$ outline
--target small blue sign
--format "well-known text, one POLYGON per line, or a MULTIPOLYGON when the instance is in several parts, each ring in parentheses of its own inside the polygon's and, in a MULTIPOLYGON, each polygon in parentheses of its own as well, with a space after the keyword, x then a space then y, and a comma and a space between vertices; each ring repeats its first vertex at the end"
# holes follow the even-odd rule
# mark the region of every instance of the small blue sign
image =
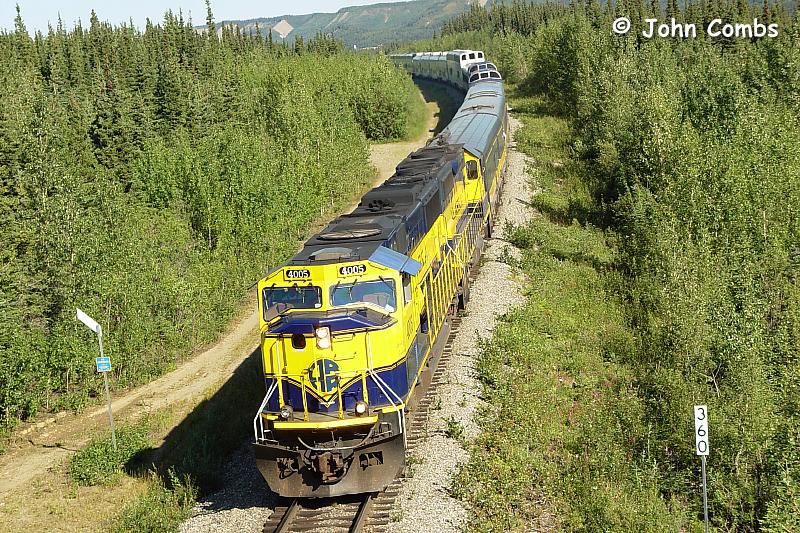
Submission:
POLYGON ((95 360, 98 372, 107 372, 111 371, 111 366, 110 357, 96 357, 95 360))

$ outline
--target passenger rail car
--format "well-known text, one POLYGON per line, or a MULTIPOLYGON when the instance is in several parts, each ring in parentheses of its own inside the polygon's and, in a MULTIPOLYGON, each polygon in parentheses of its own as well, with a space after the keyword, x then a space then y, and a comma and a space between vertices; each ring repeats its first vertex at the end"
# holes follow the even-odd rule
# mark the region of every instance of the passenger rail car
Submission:
POLYGON ((306 242, 301 252, 258 282, 261 345, 267 393, 253 421, 257 466, 273 491, 286 497, 325 497, 381 490, 393 480, 404 464, 406 415, 419 385, 425 382, 447 336, 449 315, 468 301, 468 273, 479 258, 485 234, 489 233, 505 167, 508 127, 502 82, 486 79, 467 85, 469 64, 486 62, 481 51, 461 51, 393 56, 393 61, 423 77, 437 80, 467 91, 462 105, 447 128, 428 145, 406 157, 386 182, 367 193, 353 212, 338 217, 306 242))
POLYGON ((425 52, 419 53, 397 54, 390 56, 393 61, 414 76, 445 82, 466 92, 469 86, 469 70, 472 65, 487 63, 483 51, 465 50, 455 50, 448 52, 425 52))

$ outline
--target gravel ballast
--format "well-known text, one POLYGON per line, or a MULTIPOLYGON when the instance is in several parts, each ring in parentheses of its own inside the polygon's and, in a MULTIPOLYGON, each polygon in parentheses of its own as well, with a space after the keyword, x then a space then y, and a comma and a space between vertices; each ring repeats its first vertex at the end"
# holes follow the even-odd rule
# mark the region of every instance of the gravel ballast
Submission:
MULTIPOLYGON (((506 242, 504 233, 507 223, 515 225, 523 224, 532 218, 534 212, 527 203, 532 193, 531 180, 526 171, 527 159, 512 146, 509 152, 506 180, 494 229, 493 238, 487 241, 483 261, 476 279, 471 286, 471 297, 457 335, 453 342, 453 353, 448 363, 445 381, 436 391, 441 409, 431 409, 428 426, 428 438, 420 443, 413 453, 413 474, 403 484, 398 499, 395 517, 398 521, 388 529, 393 532, 404 533, 431 531, 439 533, 462 531, 467 519, 467 510, 463 503, 450 495, 453 478, 460 465, 468 461, 469 455, 462 442, 474 440, 479 431, 475 418, 480 406, 480 384, 475 366, 480 340, 490 338, 498 317, 525 301, 522 295, 523 280, 509 265, 499 260, 505 252, 515 257, 519 251, 506 242), (463 439, 448 437, 448 426, 451 434, 463 427, 463 439)), ((521 125, 513 116, 510 120, 512 134, 521 125)))
POLYGON ((260 533, 265 523, 273 511, 278 499, 276 495, 271 492, 256 466, 249 438, 228 460, 222 489, 200 501, 192 510, 190 518, 181 525, 180 533, 203 533, 207 532, 232 533, 260 533))

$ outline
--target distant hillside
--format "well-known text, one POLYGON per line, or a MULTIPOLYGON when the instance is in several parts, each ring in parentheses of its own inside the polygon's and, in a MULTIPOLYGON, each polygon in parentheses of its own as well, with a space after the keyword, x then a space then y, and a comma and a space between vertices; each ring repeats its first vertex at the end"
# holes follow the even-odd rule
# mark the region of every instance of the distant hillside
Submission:
MULTIPOLYGON (((406 2, 381 3, 363 6, 346 7, 335 13, 317 13, 301 15, 288 15, 269 18, 259 18, 244 20, 228 20, 217 23, 217 29, 223 24, 241 27, 246 33, 255 32, 257 24, 262 34, 266 35, 271 27, 275 41, 285 39, 291 43, 298 34, 306 39, 320 32, 329 33, 342 40, 349 46, 367 47, 376 46, 394 41, 429 38, 434 32, 439 30, 443 22, 467 10, 471 0, 414 0, 406 2)), ((482 0, 481 4, 486 4, 488 0, 482 0)))

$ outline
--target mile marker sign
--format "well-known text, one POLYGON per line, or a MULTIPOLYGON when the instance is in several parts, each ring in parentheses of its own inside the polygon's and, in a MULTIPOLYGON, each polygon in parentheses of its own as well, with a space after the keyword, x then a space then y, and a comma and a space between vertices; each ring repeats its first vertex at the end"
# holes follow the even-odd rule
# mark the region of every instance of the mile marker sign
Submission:
POLYGON ((694 405, 695 425, 696 449, 696 454, 700 456, 709 456, 709 438, 708 411, 706 405, 694 405))
POLYGON ((705 525, 705 532, 708 533, 709 529, 707 493, 706 472, 706 461, 709 454, 709 435, 708 410, 706 405, 694 405, 695 428, 696 448, 696 454, 701 457, 702 486, 703 492, 704 521, 705 525))

